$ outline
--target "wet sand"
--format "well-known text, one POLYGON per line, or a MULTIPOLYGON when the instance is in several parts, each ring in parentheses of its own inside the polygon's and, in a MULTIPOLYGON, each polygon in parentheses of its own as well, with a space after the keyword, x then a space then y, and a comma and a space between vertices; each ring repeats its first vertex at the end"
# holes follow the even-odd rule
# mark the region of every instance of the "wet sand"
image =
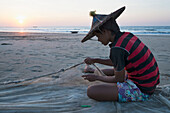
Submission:
MULTIPOLYGON (((149 101, 145 102, 117 103, 119 102, 99 102, 92 100, 87 97, 86 92, 87 87, 91 84, 95 84, 97 82, 91 83, 82 79, 81 75, 83 74, 82 71, 85 65, 81 65, 76 68, 57 74, 44 77, 27 82, 19 84, 15 84, 3 85, 0 86, 0 112, 6 112, 10 113, 17 112, 65 112, 74 113, 87 112, 102 113, 117 112, 128 113, 137 112, 142 113, 159 112, 168 112, 169 110, 166 104, 161 101, 158 93, 160 93, 169 100, 170 70, 169 66, 170 62, 170 43, 170 35, 138 35, 139 38, 150 48, 156 59, 158 63, 160 70, 161 78, 161 82, 159 86, 162 86, 160 91, 159 90, 153 95, 149 101), (81 107, 83 105, 90 105, 91 107, 87 108, 81 107)), ((11 81, 16 81, 34 77, 59 71, 59 70, 64 69, 79 63, 83 61, 87 57, 93 57, 108 58, 109 54, 109 46, 104 46, 99 43, 95 41, 88 41, 82 44, 80 41, 84 36, 84 34, 73 34, 51 33, 16 33, 0 32, 0 83, 5 83, 11 81)), ((101 68, 108 68, 101 65, 97 64, 101 68)))

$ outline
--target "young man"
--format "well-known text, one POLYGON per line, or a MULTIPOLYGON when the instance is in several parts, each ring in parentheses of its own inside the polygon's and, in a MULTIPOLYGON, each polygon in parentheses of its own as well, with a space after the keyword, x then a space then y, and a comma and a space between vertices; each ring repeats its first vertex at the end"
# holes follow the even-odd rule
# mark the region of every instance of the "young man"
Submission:
POLYGON ((99 63, 106 65, 113 66, 114 68, 110 70, 108 69, 103 71, 107 76, 101 76, 94 74, 83 75, 84 79, 91 82, 97 80, 105 82, 108 84, 93 85, 88 87, 87 94, 90 98, 100 101, 118 101, 122 102, 137 101, 144 101, 148 99, 150 95, 152 95, 155 89, 157 84, 159 84, 159 70, 155 59, 153 55, 146 45, 139 40, 136 36, 131 33, 125 32, 120 32, 119 26, 117 24, 115 20, 125 9, 125 7, 123 7, 118 10, 114 12, 109 15, 100 15, 93 12, 91 14, 93 17, 93 21, 91 29, 87 35, 86 35, 82 41, 83 42, 87 41, 94 36, 97 36, 99 42, 101 42, 104 46, 109 44, 110 48, 110 59, 87 58, 83 61, 87 64, 99 63))

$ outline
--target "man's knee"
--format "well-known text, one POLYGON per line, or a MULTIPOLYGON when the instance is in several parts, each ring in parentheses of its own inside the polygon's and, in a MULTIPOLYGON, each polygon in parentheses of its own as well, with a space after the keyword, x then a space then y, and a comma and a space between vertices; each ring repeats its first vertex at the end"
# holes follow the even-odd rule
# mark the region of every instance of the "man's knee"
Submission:
POLYGON ((109 84, 102 84, 98 85, 93 85, 88 87, 87 92, 87 96, 92 99, 99 101, 117 101, 118 99, 118 93, 116 84, 111 84, 113 85, 109 84))
POLYGON ((94 92, 95 86, 89 86, 87 90, 87 96, 90 98, 94 99, 95 97, 95 90, 94 92))

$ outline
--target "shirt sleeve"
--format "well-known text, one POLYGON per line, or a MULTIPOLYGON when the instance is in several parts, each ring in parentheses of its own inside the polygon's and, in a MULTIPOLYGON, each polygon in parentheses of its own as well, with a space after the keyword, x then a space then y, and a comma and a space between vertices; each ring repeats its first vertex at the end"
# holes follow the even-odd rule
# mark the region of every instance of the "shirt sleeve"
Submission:
POLYGON ((116 71, 122 71, 123 70, 125 66, 125 62, 127 61, 127 58, 129 54, 127 51, 121 48, 111 48, 110 53, 110 58, 113 64, 116 71))

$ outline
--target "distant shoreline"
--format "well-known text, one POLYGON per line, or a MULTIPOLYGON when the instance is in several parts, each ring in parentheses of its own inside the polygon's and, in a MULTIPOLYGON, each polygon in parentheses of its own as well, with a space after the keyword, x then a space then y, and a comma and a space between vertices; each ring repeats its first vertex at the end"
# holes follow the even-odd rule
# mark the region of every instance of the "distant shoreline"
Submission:
MULTIPOLYGON (((72 34, 71 32, 69 33, 59 33, 45 32, 1 32, 0 30, 0 36, 36 36, 43 35, 47 36, 62 35, 82 35, 82 36, 86 35, 86 33, 82 34, 84 33, 80 33, 72 34)), ((169 37, 170 39, 170 34, 134 34, 133 32, 134 35, 139 36, 150 36, 154 37, 152 36, 158 37, 162 36, 165 37, 169 37)))
MULTIPOLYGON (((24 28, 16 27, 0 27, 0 32, 23 32, 27 33, 25 32, 31 33, 29 32, 34 33, 65 33, 70 34, 72 32, 78 32, 75 34, 87 34, 89 32, 90 28, 90 26, 39 26, 35 27, 31 26, 33 27, 29 26, 31 27, 22 27, 24 28)), ((130 32, 136 35, 170 35, 170 26, 120 26, 120 30, 123 32, 130 32)))

